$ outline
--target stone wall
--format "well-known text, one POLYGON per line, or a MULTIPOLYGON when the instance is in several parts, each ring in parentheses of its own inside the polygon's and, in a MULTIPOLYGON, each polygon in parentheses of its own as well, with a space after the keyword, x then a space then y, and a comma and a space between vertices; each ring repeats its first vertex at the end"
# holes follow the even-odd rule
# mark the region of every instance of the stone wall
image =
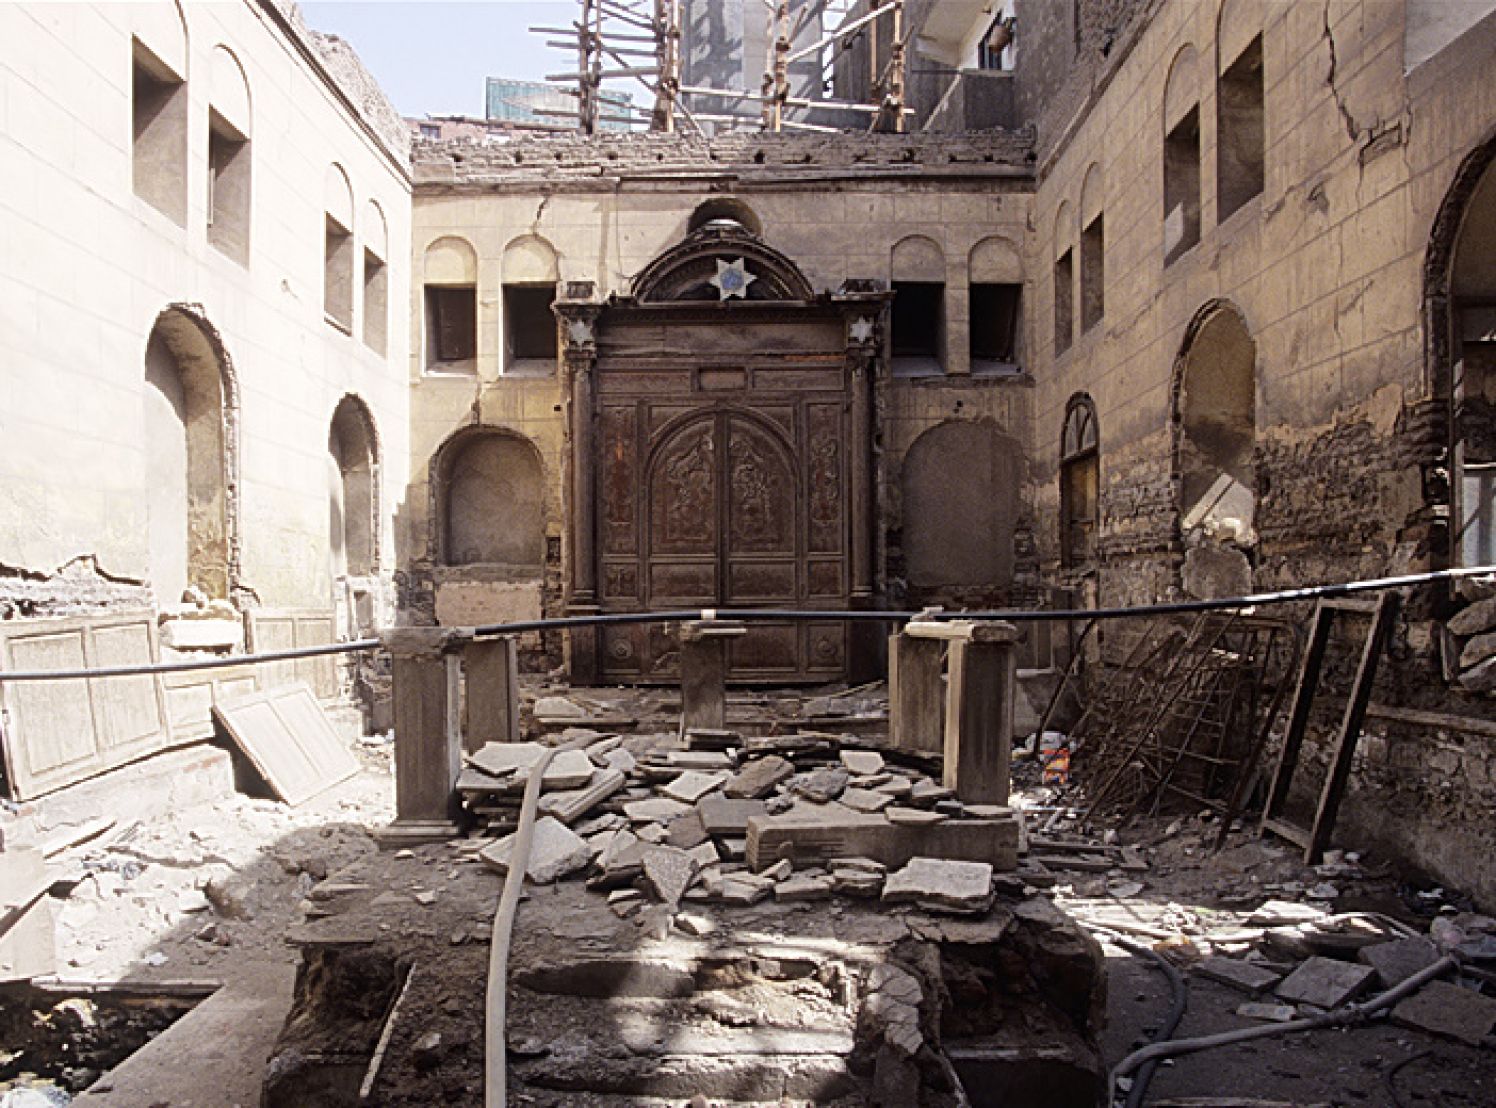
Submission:
POLYGON ((143 421, 148 339, 164 313, 202 334, 171 356, 208 358, 223 394, 214 416, 218 457, 207 461, 229 503, 214 508, 229 524, 227 564, 210 577, 240 604, 325 609, 335 603, 329 524, 329 433, 334 410, 345 395, 360 398, 374 419, 383 487, 381 573, 392 571, 394 501, 406 479, 408 398, 400 357, 408 344, 404 312, 390 311, 382 353, 363 340, 362 256, 365 247, 383 255, 387 304, 408 300, 409 182, 407 165, 362 120, 313 52, 260 4, 8 5, 0 13, 0 34, 9 46, 0 67, 9 106, 2 147, 13 185, 0 202, 9 242, 0 265, 4 382, 0 386, 0 613, 9 618, 179 601, 180 586, 162 595, 148 540, 150 436, 143 421), (139 194, 132 125, 132 38, 182 85, 181 161, 163 165, 161 180, 183 207, 170 215, 139 194), (249 149, 245 252, 229 253, 209 230, 209 108, 228 118, 249 149), (356 281, 351 332, 324 319, 325 185, 334 162, 347 178, 356 281))
MULTIPOLYGON (((1467 76, 1496 59, 1496 16, 1465 26, 1406 71, 1403 3, 1279 4, 1241 0, 1223 5, 1182 3, 1081 4, 1081 61, 1037 122, 1039 165, 1027 264, 1031 289, 1028 342, 1033 354, 1037 545, 1047 580, 1093 583, 1101 604, 1130 604, 1174 597, 1198 588, 1197 542, 1181 523, 1181 416, 1185 367, 1204 318, 1225 307, 1243 319, 1255 356, 1254 534, 1215 548, 1245 559, 1245 586, 1266 589, 1414 572, 1448 564, 1448 349, 1425 331, 1426 260, 1450 216, 1446 198, 1461 166, 1496 128, 1496 92, 1467 76), (1261 193, 1224 215, 1219 202, 1217 76, 1258 32, 1262 35, 1265 183, 1261 193), (1059 565, 1059 436, 1067 401, 1081 391, 1095 399, 1100 427, 1100 556, 1081 571, 1059 565), (1105 213, 1105 314, 1059 354, 1054 341, 1055 259, 1073 249, 1096 210, 1105 213), (1163 139, 1177 113, 1194 106, 1199 116, 1199 240, 1165 261, 1163 139)), ((1489 765, 1496 739, 1474 724, 1461 732, 1459 720, 1486 718, 1490 705, 1450 680, 1440 653, 1445 617, 1465 602, 1448 589, 1411 596, 1375 698, 1384 708, 1437 713, 1442 726, 1383 716, 1372 723, 1340 826, 1345 840, 1370 843, 1490 902, 1496 895, 1488 857, 1489 765)), ((1322 744, 1333 729, 1334 713, 1317 721, 1313 741, 1322 744)))

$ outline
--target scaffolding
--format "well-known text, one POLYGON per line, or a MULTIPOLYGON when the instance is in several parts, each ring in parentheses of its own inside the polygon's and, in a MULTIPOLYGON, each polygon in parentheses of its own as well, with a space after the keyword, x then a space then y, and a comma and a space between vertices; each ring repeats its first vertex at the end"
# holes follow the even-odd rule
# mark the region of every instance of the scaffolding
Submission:
POLYGON ((566 26, 536 26, 531 31, 548 36, 544 44, 575 56, 576 68, 546 76, 577 104, 574 108, 540 109, 535 114, 575 120, 579 133, 593 135, 606 123, 646 126, 649 130, 669 133, 687 127, 704 134, 707 124, 732 128, 755 126, 765 132, 805 131, 834 133, 844 129, 806 118, 812 113, 845 113, 869 119, 865 130, 904 131, 910 110, 905 103, 905 41, 904 0, 865 0, 868 10, 853 16, 859 5, 852 0, 763 0, 767 22, 765 67, 759 90, 683 84, 683 0, 578 0, 578 18, 566 26), (816 89, 828 88, 832 67, 851 39, 886 18, 889 29, 889 57, 880 65, 877 34, 869 38, 869 103, 792 94, 791 66, 815 58, 816 89), (635 81, 652 95, 652 106, 625 104, 602 93, 604 81, 635 81), (692 100, 726 102, 722 111, 692 110, 692 100), (757 103, 756 115, 738 108, 757 103), (812 41, 797 46, 804 35, 812 41))

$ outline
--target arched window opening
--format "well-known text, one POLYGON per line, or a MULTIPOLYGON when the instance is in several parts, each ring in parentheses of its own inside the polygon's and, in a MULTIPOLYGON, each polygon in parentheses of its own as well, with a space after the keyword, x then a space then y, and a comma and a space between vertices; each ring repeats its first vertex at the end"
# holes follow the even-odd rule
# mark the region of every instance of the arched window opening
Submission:
POLYGON ((747 204, 737 198, 727 197, 717 197, 705 201, 693 211, 688 221, 688 233, 692 233, 713 222, 720 221, 731 221, 755 236, 762 236, 762 222, 747 204))
POLYGON ((1068 404, 1062 430, 1060 462, 1061 534, 1061 562, 1068 567, 1082 566, 1094 561, 1099 517, 1099 433, 1094 404, 1088 395, 1081 394, 1071 398, 1068 404))
POLYGON ((559 278, 559 261, 552 245, 538 236, 527 235, 510 243, 505 249, 502 266, 504 357, 503 372, 507 374, 549 375, 556 372, 558 353, 558 322, 552 310, 559 278))
POLYGON ((539 454, 530 442, 512 434, 494 432, 473 434, 453 446, 446 464, 439 505, 442 532, 442 561, 448 565, 502 565, 539 573, 544 562, 543 477, 539 454))
POLYGON ((1496 165, 1488 165, 1470 197, 1454 247, 1451 276, 1453 378, 1451 384, 1453 411, 1456 519, 1455 554, 1461 565, 1479 565, 1496 563, 1496 165))
POLYGON ((329 433, 329 452, 334 471, 329 482, 329 544, 334 578, 367 576, 375 572, 377 543, 375 479, 376 459, 372 420, 364 404, 349 395, 335 409, 329 433))
POLYGON ((1164 101, 1164 122, 1165 128, 1163 170, 1164 215, 1163 232, 1165 265, 1171 264, 1199 242, 1200 234, 1200 117, 1198 101, 1197 59, 1194 47, 1186 45, 1177 54, 1167 82, 1164 101))
POLYGON ((426 249, 422 276, 425 302, 424 367, 428 372, 476 373, 477 339, 477 258, 475 250, 465 239, 447 235, 431 243, 426 249))
POLYGON ((1256 347, 1240 315, 1230 306, 1214 305, 1191 327, 1179 380, 1178 411, 1179 430, 1177 463, 1180 485, 1181 530, 1187 542, 1199 537, 1246 547, 1256 544, 1254 525, 1256 486, 1253 456, 1255 445, 1256 347))
POLYGON ((190 585, 199 588, 211 599, 229 599, 229 491, 226 476, 224 383, 220 358, 199 326, 182 312, 172 308, 157 318, 146 347, 142 417, 146 457, 147 537, 152 583, 160 604, 176 604, 190 585))
POLYGON ((894 293, 891 315, 892 369, 895 374, 913 375, 942 373, 945 353, 945 333, 944 324, 946 268, 943 250, 934 240, 918 235, 907 237, 894 245, 891 261, 891 286, 894 293))
POLYGON ((353 197, 348 178, 342 167, 334 163, 328 167, 325 183, 324 248, 324 310, 327 321, 345 332, 352 333, 354 305, 354 276, 353 197))

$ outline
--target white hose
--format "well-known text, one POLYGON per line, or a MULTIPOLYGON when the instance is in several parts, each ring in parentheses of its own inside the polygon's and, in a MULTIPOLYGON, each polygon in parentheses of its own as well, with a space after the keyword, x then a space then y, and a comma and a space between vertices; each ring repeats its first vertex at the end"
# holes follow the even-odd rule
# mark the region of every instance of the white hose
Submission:
POLYGON ((506 1016, 507 1000, 507 971, 512 928, 527 871, 537 808, 545 772, 559 748, 549 748, 530 770, 508 863, 508 870, 493 923, 486 989, 485 1018, 485 1108, 506 1108, 507 1056, 506 1016))

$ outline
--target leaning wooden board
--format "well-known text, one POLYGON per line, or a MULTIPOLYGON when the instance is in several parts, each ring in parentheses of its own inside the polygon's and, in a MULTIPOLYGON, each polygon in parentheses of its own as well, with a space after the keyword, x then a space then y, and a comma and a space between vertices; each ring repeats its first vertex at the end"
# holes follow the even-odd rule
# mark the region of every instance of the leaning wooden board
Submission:
POLYGON ((213 713, 281 800, 296 806, 356 773, 359 764, 334 731, 307 684, 298 683, 214 705, 213 713))

